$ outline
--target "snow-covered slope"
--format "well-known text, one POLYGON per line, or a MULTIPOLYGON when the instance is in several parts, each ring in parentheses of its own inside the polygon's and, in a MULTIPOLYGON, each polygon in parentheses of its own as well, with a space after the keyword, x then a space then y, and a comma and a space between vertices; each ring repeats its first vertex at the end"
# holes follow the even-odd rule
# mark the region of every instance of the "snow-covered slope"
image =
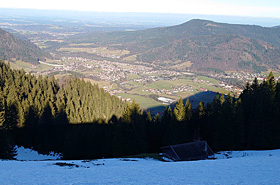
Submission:
MULTIPOLYGON (((76 160, 72 161, 0 161, 0 184, 280 184, 280 150, 271 150, 269 151, 250 151, 234 152, 230 155, 234 158, 211 160, 180 162, 162 162, 149 159, 103 159, 87 161, 76 160)), ((218 158, 222 158, 223 154, 219 154, 218 158)))

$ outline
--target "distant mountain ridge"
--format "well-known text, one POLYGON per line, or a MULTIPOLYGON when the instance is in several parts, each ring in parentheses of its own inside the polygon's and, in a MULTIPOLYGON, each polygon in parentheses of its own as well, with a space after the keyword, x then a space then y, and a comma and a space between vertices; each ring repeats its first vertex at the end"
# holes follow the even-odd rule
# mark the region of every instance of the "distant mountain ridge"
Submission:
POLYGON ((26 40, 22 40, 14 36, 8 32, 1 29, 0 30, 0 60, 7 60, 9 61, 20 60, 31 63, 36 64, 38 63, 38 60, 45 60, 45 58, 52 58, 52 56, 48 53, 42 50, 34 44, 26 40))
POLYGON ((206 20, 194 19, 182 24, 174 26, 150 29, 132 32, 111 32, 95 33, 77 38, 72 38, 72 41, 79 43, 84 42, 89 42, 93 43, 97 46, 109 46, 113 48, 130 50, 130 54, 126 56, 132 55, 136 55, 138 61, 147 62, 157 62, 172 65, 174 61, 178 61, 185 62, 190 61, 192 64, 191 69, 201 71, 218 70, 227 71, 227 70, 255 72, 265 71, 269 68, 278 68, 280 63, 280 29, 273 27, 272 28, 253 25, 245 25, 218 23, 206 20))
POLYGON ((216 34, 218 35, 199 36, 194 38, 190 38, 177 40, 168 45, 152 49, 139 55, 138 54, 138 59, 145 62, 152 61, 169 61, 167 60, 175 61, 179 60, 184 61, 189 61, 193 63, 192 69, 200 71, 208 71, 214 69, 225 71, 230 70, 237 70, 261 72, 267 70, 266 66, 269 66, 273 68, 277 68, 279 64, 280 54, 280 49, 268 43, 258 40, 238 35, 226 35, 216 34))

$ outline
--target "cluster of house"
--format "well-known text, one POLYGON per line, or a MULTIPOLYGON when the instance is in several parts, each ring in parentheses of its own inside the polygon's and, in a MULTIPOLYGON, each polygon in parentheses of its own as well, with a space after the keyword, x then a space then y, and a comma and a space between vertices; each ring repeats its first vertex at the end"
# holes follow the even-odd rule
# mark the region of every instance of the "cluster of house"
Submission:
POLYGON ((246 82, 247 81, 251 81, 255 79, 256 77, 259 80, 264 80, 266 79, 266 75, 265 74, 257 73, 252 73, 236 72, 232 72, 228 73, 224 73, 212 74, 208 74, 212 77, 220 79, 225 78, 237 79, 237 80, 246 82))
POLYGON ((183 86, 183 85, 179 86, 173 86, 172 85, 171 90, 163 89, 159 89, 155 88, 145 89, 141 91, 146 92, 151 92, 155 94, 169 94, 167 95, 175 94, 179 92, 193 91, 193 88, 191 86, 187 85, 183 86))

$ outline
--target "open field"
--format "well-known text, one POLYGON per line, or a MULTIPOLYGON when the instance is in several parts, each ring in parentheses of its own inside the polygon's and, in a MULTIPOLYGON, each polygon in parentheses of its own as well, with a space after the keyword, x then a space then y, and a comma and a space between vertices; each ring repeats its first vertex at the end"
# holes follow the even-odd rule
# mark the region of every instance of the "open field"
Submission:
POLYGON ((123 59, 126 61, 136 61, 137 59, 138 58, 134 55, 130 55, 132 56, 129 56, 123 59))
POLYGON ((98 81, 87 78, 84 78, 84 79, 87 83, 88 81, 92 83, 90 84, 94 84, 92 85, 97 84, 98 84, 99 87, 108 86, 110 86, 110 82, 106 81, 98 81))
POLYGON ((9 62, 11 67, 14 69, 23 69, 28 72, 32 71, 41 72, 52 69, 54 67, 43 64, 40 64, 36 65, 36 66, 29 63, 17 60, 18 61, 13 62, 9 62))
POLYGON ((46 63, 55 64, 59 65, 63 65, 63 62, 59 60, 47 59, 46 58, 46 63))
POLYGON ((133 99, 138 103, 139 103, 141 108, 146 109, 151 107, 162 106, 162 104, 149 97, 139 96, 140 95, 135 95, 124 93, 119 93, 115 95, 117 96, 121 96, 123 98, 127 98, 125 99, 130 98, 132 101, 133 99))
POLYGON ((216 80, 215 79, 204 76, 197 76, 197 79, 200 80, 209 81, 209 82, 217 85, 218 84, 220 83, 216 80))
POLYGON ((127 75, 128 79, 132 80, 135 79, 143 78, 142 77, 136 74, 129 74, 127 75))
POLYGON ((50 70, 54 67, 44 64, 39 64, 36 69, 36 71, 41 72, 49 70, 50 70))
POLYGON ((70 47, 75 47, 84 46, 88 46, 86 47, 90 46, 94 46, 93 45, 92 43, 80 43, 78 44, 69 44, 70 47))
MULTIPOLYGON (((171 87, 173 83, 168 81, 156 81, 158 82, 154 82, 150 84, 148 84, 145 86, 144 87, 148 89, 153 88, 160 89, 164 89, 171 90, 171 87)), ((175 84, 175 81, 174 82, 175 84)))
POLYGON ((190 68, 192 65, 193 64, 189 61, 185 62, 182 62, 184 63, 174 65, 170 67, 171 69, 180 70, 184 69, 185 71, 186 68, 190 68))
POLYGON ((24 70, 29 69, 31 69, 29 68, 33 65, 32 64, 17 60, 18 61, 12 62, 7 62, 6 60, 6 63, 9 63, 11 67, 11 68, 16 69, 20 69, 18 70, 22 69, 26 69, 24 70))
MULTIPOLYGON (((200 92, 200 87, 205 88, 210 91, 218 92, 222 93, 226 93, 230 92, 221 88, 210 85, 206 83, 196 83, 192 81, 194 80, 184 79, 177 79, 179 80, 170 81, 166 80, 153 82, 139 87, 128 92, 143 95, 153 94, 151 93, 142 91, 142 90, 149 89, 165 89, 170 90, 173 88, 171 87, 180 86, 185 86, 187 85, 192 87, 193 89, 193 91, 186 91, 182 93, 189 95, 200 92)), ((200 78, 206 79, 211 81, 214 85, 218 85, 219 84, 217 80, 208 78, 206 77, 204 78, 200 76, 200 78)), ((176 93, 175 93, 175 94, 179 95, 176 93)))
MULTIPOLYGON (((96 54, 101 56, 114 57, 112 56, 119 57, 130 53, 129 51, 125 50, 111 50, 106 47, 93 48, 91 47, 62 47, 64 48, 60 48, 56 51, 61 52, 61 51, 66 52, 83 52, 92 54, 96 54)), ((85 44, 80 44, 74 46, 91 46, 87 43, 85 44)))

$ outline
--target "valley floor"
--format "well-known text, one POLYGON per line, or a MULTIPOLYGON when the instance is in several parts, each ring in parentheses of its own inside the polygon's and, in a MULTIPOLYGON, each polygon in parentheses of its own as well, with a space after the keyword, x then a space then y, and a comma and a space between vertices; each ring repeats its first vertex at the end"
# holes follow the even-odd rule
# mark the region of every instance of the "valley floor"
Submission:
POLYGON ((163 162, 150 159, 104 159, 85 161, 78 160, 72 161, 55 160, 33 161, 6 160, 0 161, 0 184, 127 184, 217 184, 280 184, 280 150, 272 150, 268 151, 247 151, 228 153, 226 155, 232 158, 226 159, 225 154, 217 154, 217 160, 210 160, 183 162, 163 162))

